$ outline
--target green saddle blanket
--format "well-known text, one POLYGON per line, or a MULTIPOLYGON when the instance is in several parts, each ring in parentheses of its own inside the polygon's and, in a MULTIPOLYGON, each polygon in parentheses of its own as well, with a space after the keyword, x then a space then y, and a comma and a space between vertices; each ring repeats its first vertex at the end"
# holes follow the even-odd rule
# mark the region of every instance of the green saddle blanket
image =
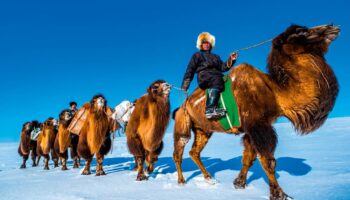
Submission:
POLYGON ((232 91, 232 83, 229 77, 230 76, 225 76, 224 79, 225 83, 225 87, 224 91, 220 94, 219 106, 220 108, 224 108, 227 112, 226 116, 219 119, 219 121, 223 128, 226 130, 236 127, 240 127, 241 125, 239 113, 239 111, 234 95, 232 91))

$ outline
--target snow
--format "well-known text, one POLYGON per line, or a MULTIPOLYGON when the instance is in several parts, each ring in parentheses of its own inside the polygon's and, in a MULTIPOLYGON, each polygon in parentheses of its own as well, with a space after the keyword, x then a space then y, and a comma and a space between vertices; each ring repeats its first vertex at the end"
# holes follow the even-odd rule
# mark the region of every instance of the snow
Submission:
MULTIPOLYGON (((204 164, 212 175, 215 176, 216 184, 210 184, 205 182, 201 172, 189 157, 188 153, 192 144, 191 140, 186 147, 183 163, 183 170, 187 183, 184 187, 177 184, 177 172, 172 158, 173 144, 172 132, 164 137, 165 146, 159 160, 156 164, 155 172, 151 174, 148 181, 140 182, 135 181, 137 172, 130 171, 134 164, 133 159, 127 150, 125 137, 115 138, 113 152, 107 156, 104 162, 104 169, 108 175, 100 177, 79 175, 83 169, 72 169, 72 161, 68 162, 69 171, 62 171, 58 168, 53 168, 52 162, 49 171, 44 171, 42 161, 39 167, 31 168, 31 161, 28 160, 26 169, 19 169, 22 160, 17 153, 18 143, 0 143, 0 199, 8 200, 17 199, 56 200, 121 199, 155 199, 159 200, 192 199, 269 199, 269 189, 266 176, 258 162, 253 165, 248 174, 248 188, 236 190, 232 184, 233 180, 238 174, 241 167, 241 158, 242 147, 239 136, 218 133, 214 134, 201 155, 204 164)), ((311 135, 299 136, 295 133, 290 123, 275 124, 275 127, 279 137, 279 141, 276 152, 277 168, 277 178, 284 191, 295 199, 350 199, 350 118, 334 118, 327 121, 325 125, 311 135)), ((94 173, 95 167, 95 162, 92 167, 94 173)))

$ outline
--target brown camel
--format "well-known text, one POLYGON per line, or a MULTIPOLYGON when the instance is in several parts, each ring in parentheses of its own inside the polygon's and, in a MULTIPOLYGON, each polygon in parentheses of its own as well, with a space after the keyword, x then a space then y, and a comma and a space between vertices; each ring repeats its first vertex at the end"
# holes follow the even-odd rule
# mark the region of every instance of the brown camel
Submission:
POLYGON ((96 169, 96 176, 105 175, 105 173, 102 166, 104 157, 109 151, 111 147, 111 141, 110 134, 111 130, 110 125, 112 122, 110 116, 112 113, 111 109, 107 106, 107 102, 104 96, 100 94, 94 96, 90 102, 83 105, 78 112, 84 108, 87 113, 87 117, 84 123, 80 132, 78 146, 78 152, 79 156, 85 159, 85 166, 82 175, 87 175, 91 174, 90 167, 91 162, 94 155, 96 154, 96 160, 97 164, 96 169))
POLYGON ((54 144, 57 132, 57 120, 51 117, 50 116, 43 124, 42 130, 38 137, 37 142, 37 154, 44 157, 44 168, 45 170, 49 170, 48 161, 49 163, 50 157, 49 153, 51 152, 51 158, 54 162, 54 167, 58 167, 58 155, 55 153, 54 148, 54 144))
POLYGON ((186 183, 182 173, 181 165, 184 148, 190 137, 191 129, 194 133, 194 143, 190 152, 191 157, 201 170, 205 178, 210 180, 211 176, 207 171, 200 159, 201 152, 214 132, 223 132, 236 134, 243 133, 243 143, 244 147, 241 170, 238 176, 234 181, 235 188, 245 188, 247 173, 254 161, 258 158, 262 167, 267 175, 270 188, 270 199, 287 199, 288 197, 283 191, 276 180, 275 173, 276 162, 274 153, 277 142, 277 136, 272 124, 278 117, 283 116, 289 119, 300 134, 308 134, 320 127, 325 121, 329 113, 333 108, 338 92, 338 84, 335 76, 331 68, 326 62, 324 56, 330 44, 337 36, 340 31, 339 26, 327 25, 310 28, 292 25, 285 32, 274 38, 271 51, 268 58, 268 74, 263 73, 248 64, 241 64, 231 70, 229 76, 233 86, 232 90, 236 98, 241 118, 241 127, 224 130, 217 120, 210 121, 205 118, 205 91, 200 89, 195 90, 185 103, 175 114, 174 147, 175 147, 173 156, 177 167, 179 184, 186 183))
POLYGON ((34 128, 38 128, 40 125, 41 124, 37 121, 35 120, 31 122, 27 122, 24 124, 23 125, 20 140, 19 149, 18 147, 18 152, 21 157, 23 157, 23 162, 20 168, 26 168, 26 161, 28 160, 29 154, 31 154, 32 162, 32 166, 35 167, 36 167, 39 161, 40 160, 36 160, 37 156, 36 148, 37 144, 37 142, 36 141, 31 139, 31 132, 32 132, 34 128))
POLYGON ((69 125, 72 120, 73 116, 71 112, 67 109, 65 109, 60 113, 59 118, 59 126, 57 135, 55 141, 54 145, 54 149, 57 155, 58 155, 62 162, 62 170, 66 170, 68 169, 66 165, 66 164, 68 157, 68 149, 70 146, 70 152, 72 160, 74 161, 73 168, 79 168, 80 163, 80 159, 77 153, 77 148, 79 137, 79 136, 75 134, 71 134, 68 128, 69 125))
POLYGON ((146 173, 152 173, 154 169, 154 163, 158 160, 158 156, 161 152, 163 147, 163 139, 167 125, 168 125, 170 117, 170 106, 169 99, 170 85, 164 81, 160 80, 153 82, 147 90, 147 94, 138 99, 135 103, 135 108, 131 116, 128 124, 126 130, 127 142, 130 153, 134 155, 135 161, 135 168, 138 172, 137 179, 139 181, 147 179, 143 169, 143 166, 146 159, 146 166, 147 164, 146 173))

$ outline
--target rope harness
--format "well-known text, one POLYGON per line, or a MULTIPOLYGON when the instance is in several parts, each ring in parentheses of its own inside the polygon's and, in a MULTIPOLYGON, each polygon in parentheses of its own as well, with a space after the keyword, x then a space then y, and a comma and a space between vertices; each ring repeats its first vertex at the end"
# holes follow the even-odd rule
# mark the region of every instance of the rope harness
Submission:
POLYGON ((260 46, 264 44, 272 41, 274 39, 271 39, 264 41, 260 43, 256 44, 243 48, 233 51, 233 52, 237 52, 236 53, 240 51, 243 51, 253 48, 260 46))

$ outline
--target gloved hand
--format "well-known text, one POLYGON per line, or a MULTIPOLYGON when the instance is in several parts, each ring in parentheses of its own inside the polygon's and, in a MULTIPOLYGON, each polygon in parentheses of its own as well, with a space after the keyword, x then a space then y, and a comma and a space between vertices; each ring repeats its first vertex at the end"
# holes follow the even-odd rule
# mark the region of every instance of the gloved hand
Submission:
POLYGON ((236 52, 234 52, 230 54, 230 57, 232 61, 235 61, 238 57, 238 53, 236 52))
POLYGON ((181 88, 183 91, 187 92, 188 89, 191 81, 186 79, 186 80, 183 81, 181 88))

